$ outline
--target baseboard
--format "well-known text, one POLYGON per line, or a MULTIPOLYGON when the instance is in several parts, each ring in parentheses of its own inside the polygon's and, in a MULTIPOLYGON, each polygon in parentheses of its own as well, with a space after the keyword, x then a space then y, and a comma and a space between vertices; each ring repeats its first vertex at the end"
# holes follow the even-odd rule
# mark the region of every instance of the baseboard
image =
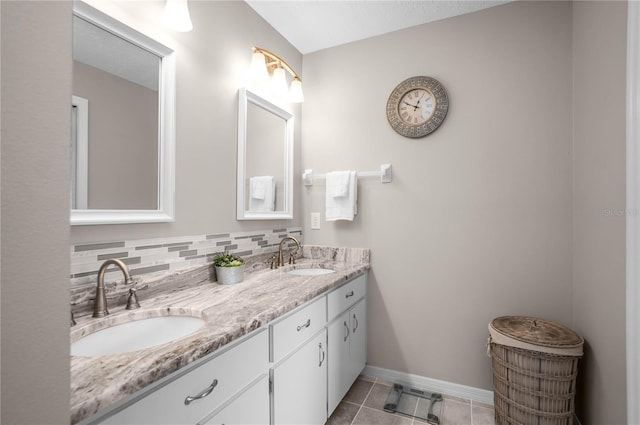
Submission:
POLYGON ((486 390, 420 376, 367 365, 362 372, 363 375, 377 378, 389 382, 402 384, 434 392, 438 392, 457 397, 463 398, 482 403, 493 405, 494 401, 493 391, 486 390))

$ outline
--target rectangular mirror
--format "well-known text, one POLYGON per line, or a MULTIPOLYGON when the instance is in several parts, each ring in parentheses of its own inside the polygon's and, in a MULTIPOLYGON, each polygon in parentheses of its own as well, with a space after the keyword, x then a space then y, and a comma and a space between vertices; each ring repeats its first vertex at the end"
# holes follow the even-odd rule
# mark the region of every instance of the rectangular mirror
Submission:
POLYGON ((73 31, 73 81, 71 163, 71 225, 159 222, 173 222, 174 200, 174 116, 175 62, 174 51, 82 2, 74 2, 73 31))
POLYGON ((293 219, 293 159, 294 127, 293 114, 279 107, 247 89, 241 89, 239 93, 237 191, 237 220, 293 219))

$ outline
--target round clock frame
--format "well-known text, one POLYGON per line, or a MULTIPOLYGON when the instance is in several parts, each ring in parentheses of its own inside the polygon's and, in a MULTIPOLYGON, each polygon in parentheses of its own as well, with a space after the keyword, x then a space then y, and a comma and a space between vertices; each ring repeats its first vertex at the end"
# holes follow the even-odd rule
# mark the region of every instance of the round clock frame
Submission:
POLYGON ((427 136, 436 130, 443 122, 446 117, 449 106, 449 100, 445 89, 440 82, 429 76, 416 76, 407 79, 398 84, 391 93, 388 99, 386 110, 388 122, 397 133, 405 137, 416 138, 427 136), (408 104, 406 100, 421 92, 425 92, 432 97, 434 103, 432 108, 423 111, 429 115, 423 117, 411 115, 410 112, 416 112, 427 105, 420 105, 417 99, 415 104, 408 104), (411 117, 413 122, 408 122, 411 117))

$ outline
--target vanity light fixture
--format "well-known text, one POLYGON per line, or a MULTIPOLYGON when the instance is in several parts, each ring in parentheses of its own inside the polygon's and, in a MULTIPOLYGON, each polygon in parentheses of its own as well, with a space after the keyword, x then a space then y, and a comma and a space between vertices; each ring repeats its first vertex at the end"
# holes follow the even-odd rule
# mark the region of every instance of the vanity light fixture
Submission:
POLYGON ((251 79, 258 83, 263 83, 269 80, 269 75, 271 75, 271 82, 272 90, 277 94, 284 97, 287 92, 287 87, 285 70, 294 78, 288 90, 289 100, 294 103, 302 103, 304 100, 301 81, 298 75, 288 63, 274 53, 266 49, 258 47, 252 47, 253 53, 250 68, 251 79))
POLYGON ((182 32, 190 32, 193 28, 188 7, 187 0, 166 0, 166 3, 164 11, 162 15, 162 23, 167 27, 175 31, 182 32))

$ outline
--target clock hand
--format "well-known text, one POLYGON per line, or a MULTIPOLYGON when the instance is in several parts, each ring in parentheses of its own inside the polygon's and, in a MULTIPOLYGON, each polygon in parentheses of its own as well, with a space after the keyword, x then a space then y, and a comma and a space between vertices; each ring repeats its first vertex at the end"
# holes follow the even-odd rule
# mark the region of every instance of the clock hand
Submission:
POLYGON ((414 108, 414 112, 418 107, 419 106, 411 104, 405 101, 403 101, 403 103, 414 108))

